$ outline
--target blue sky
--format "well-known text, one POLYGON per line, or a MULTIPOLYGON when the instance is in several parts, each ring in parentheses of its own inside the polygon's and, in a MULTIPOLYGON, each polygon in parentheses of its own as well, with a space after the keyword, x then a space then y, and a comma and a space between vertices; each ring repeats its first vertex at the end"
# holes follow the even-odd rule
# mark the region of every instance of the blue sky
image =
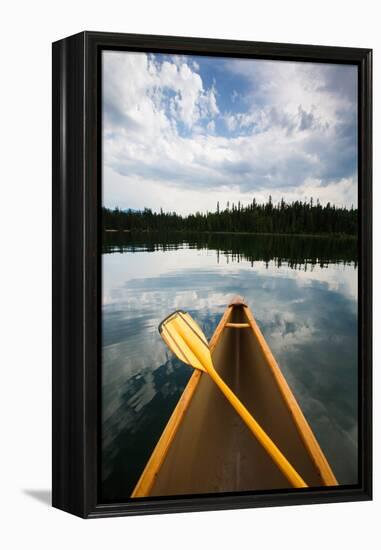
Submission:
POLYGON ((357 67, 346 65, 185 56, 105 51, 103 55, 103 202, 107 207, 164 209, 184 213, 215 209, 218 200, 223 207, 228 202, 266 201, 270 193, 276 202, 283 197, 285 201, 319 199, 322 204, 332 202, 338 205, 357 206, 357 67))

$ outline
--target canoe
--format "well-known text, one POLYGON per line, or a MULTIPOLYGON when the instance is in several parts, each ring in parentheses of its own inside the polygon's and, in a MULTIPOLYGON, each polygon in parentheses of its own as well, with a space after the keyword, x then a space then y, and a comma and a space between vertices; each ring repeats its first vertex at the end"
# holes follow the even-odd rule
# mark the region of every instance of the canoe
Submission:
MULTIPOLYGON (((162 496, 283 489, 290 489, 291 485, 206 373, 195 369, 130 497, 162 496)), ((304 480, 309 487, 333 486, 339 484, 323 452, 258 326, 250 309, 241 297, 235 297, 227 307, 209 343, 215 369, 230 387, 304 480)))

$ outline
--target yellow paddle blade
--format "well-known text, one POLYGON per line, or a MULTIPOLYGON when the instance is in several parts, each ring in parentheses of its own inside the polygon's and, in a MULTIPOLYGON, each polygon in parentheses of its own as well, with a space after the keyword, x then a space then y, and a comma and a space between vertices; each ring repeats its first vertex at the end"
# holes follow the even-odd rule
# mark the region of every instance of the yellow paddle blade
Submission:
POLYGON ((208 343, 204 334, 198 324, 194 321, 190 315, 183 311, 179 310, 174 312, 162 321, 159 326, 159 333, 170 350, 183 362, 199 370, 206 371, 212 367, 212 361, 208 343))

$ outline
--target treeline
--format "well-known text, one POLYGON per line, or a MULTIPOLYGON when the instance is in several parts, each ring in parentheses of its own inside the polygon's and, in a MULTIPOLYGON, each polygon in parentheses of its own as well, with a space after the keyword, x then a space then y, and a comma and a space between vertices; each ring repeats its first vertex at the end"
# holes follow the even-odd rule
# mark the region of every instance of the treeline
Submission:
POLYGON ((270 196, 268 202, 264 204, 257 203, 255 199, 248 205, 243 206, 239 201, 237 205, 227 203, 226 207, 221 210, 219 202, 215 211, 203 213, 199 212, 185 216, 180 215, 174 212, 155 212, 147 208, 138 211, 132 210, 109 209, 102 207, 102 223, 104 229, 113 230, 146 231, 186 231, 209 232, 234 232, 296 234, 337 234, 356 235, 358 210, 353 208, 349 209, 336 206, 328 203, 323 207, 318 201, 314 203, 312 197, 309 202, 295 201, 287 204, 283 199, 275 205, 270 196))

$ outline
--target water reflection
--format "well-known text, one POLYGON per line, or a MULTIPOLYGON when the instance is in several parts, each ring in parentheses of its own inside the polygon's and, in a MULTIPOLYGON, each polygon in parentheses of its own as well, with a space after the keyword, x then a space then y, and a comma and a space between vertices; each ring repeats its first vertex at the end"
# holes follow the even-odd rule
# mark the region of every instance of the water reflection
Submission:
POLYGON ((357 474, 357 291, 356 246, 353 241, 332 243, 329 239, 271 238, 244 236, 243 243, 231 236, 205 241, 204 236, 187 241, 176 242, 178 235, 161 242, 147 242, 147 235, 134 241, 131 236, 108 235, 103 260, 103 489, 105 500, 125 499, 130 493, 192 372, 168 353, 157 332, 158 323, 170 311, 180 307, 190 311, 210 338, 232 294, 239 293, 245 296, 272 350, 298 399, 341 483, 355 483, 357 474))
POLYGON ((357 263, 357 240, 351 237, 345 237, 338 239, 332 239, 325 237, 293 237, 274 235, 227 234, 185 233, 178 232, 166 234, 143 232, 138 233, 122 232, 104 232, 103 253, 128 252, 152 252, 178 250, 184 248, 192 248, 200 250, 215 250, 218 264, 220 260, 238 262, 247 260, 252 264, 260 259, 266 263, 273 261, 279 266, 285 263, 293 268, 309 265, 313 266, 317 264, 322 267, 330 263, 357 263))

